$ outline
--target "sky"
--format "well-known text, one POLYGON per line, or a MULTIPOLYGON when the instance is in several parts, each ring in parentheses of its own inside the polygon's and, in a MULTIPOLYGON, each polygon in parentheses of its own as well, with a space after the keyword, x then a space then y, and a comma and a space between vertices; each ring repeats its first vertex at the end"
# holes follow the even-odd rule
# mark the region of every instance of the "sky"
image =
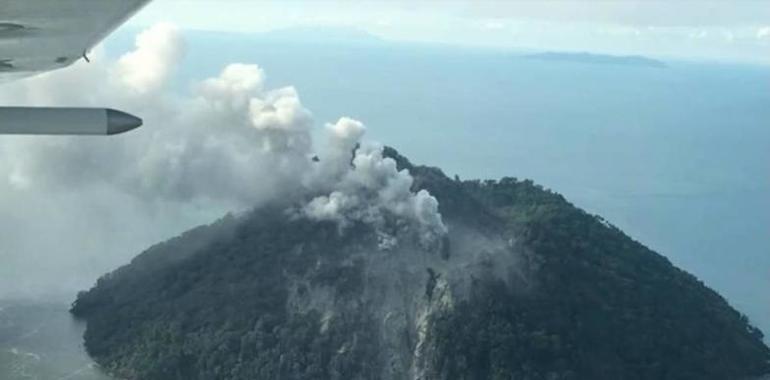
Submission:
POLYGON ((456 0, 445 1, 305 0, 276 1, 228 0, 225 8, 222 1, 202 0, 155 0, 128 24, 144 28, 159 21, 168 21, 187 29, 251 33, 298 27, 350 28, 364 31, 385 39, 401 41, 434 42, 467 46, 548 50, 585 51, 612 54, 633 54, 690 60, 708 60, 770 64, 770 1, 743 0, 733 1, 635 1, 524 1, 456 0))

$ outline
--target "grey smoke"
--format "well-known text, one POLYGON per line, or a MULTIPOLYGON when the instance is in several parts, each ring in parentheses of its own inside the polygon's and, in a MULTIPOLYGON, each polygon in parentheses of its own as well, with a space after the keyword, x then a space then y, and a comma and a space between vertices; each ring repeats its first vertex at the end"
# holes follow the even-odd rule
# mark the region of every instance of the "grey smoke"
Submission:
POLYGON ((392 215, 397 221, 414 225, 404 225, 404 229, 419 228, 419 238, 424 245, 430 245, 445 234, 447 230, 438 211, 438 201, 424 189, 415 193, 411 191, 413 180, 408 171, 397 169, 395 160, 382 156, 382 147, 369 145, 356 150, 352 163, 340 163, 349 167, 335 183, 331 193, 314 198, 303 209, 305 215, 317 220, 333 220, 339 222, 343 228, 355 222, 361 222, 376 226, 381 235, 381 248, 389 248, 397 243, 395 233, 388 233, 386 228, 388 223, 387 218, 392 215))
MULTIPOLYGON (((351 162, 351 151, 360 144, 365 128, 361 122, 343 117, 323 130, 321 146, 315 146, 312 138, 315 122, 293 87, 265 89, 265 72, 255 64, 228 64, 220 73, 193 86, 192 94, 181 96, 168 91, 168 83, 184 57, 185 45, 180 32, 170 24, 159 24, 138 35, 135 49, 112 62, 99 50, 93 53, 91 64, 77 62, 73 67, 5 85, 0 94, 0 105, 107 106, 143 115, 145 126, 129 134, 109 138, 4 136, 0 141, 0 276, 0 296, 74 291, 89 286, 97 276, 115 268, 152 243, 163 240, 197 224, 206 223, 230 210, 241 210, 280 197, 314 193, 314 198, 299 211, 309 218, 339 221, 341 228, 354 220, 385 227, 385 219, 394 219, 401 225, 417 226, 421 239, 432 240, 446 232, 435 198, 426 192, 411 193, 412 178, 406 171, 398 171, 393 160, 383 157, 380 146, 364 143, 351 162), (317 155, 321 162, 310 160, 317 155)), ((382 232, 385 245, 397 244, 395 232, 386 229, 382 232)))

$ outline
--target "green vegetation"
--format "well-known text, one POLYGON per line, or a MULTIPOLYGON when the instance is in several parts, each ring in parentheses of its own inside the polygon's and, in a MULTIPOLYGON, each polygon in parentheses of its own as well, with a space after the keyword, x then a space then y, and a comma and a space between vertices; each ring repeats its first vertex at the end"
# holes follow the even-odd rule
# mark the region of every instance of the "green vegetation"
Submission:
MULTIPOLYGON (((748 324, 747 319, 701 282, 599 218, 574 207, 562 197, 527 180, 465 181, 447 178, 439 169, 414 166, 392 149, 385 152, 415 176, 415 188, 425 188, 439 199, 441 212, 451 231, 461 225, 510 242, 515 249, 500 254, 519 252, 531 282, 514 287, 499 278, 470 276, 469 294, 455 299, 452 307, 429 309, 427 334, 418 350, 417 338, 406 329, 403 341, 409 355, 419 351, 421 355, 409 368, 429 379, 741 379, 770 372, 770 350, 762 342, 762 333, 748 324)), ((94 288, 80 294, 71 311, 88 322, 85 345, 96 361, 122 379, 370 379, 401 378, 389 369, 394 361, 381 332, 385 313, 365 298, 367 261, 355 254, 377 245, 374 231, 363 225, 340 235, 336 225, 287 217, 283 206, 265 207, 243 217, 228 217, 146 250, 128 265, 100 279, 94 288), (293 298, 316 299, 323 290, 331 293, 334 317, 323 314, 329 310, 290 307, 293 298)), ((411 284, 424 307, 435 304, 444 275, 433 268, 418 268, 422 281, 411 284)), ((443 259, 450 269, 457 250, 454 245, 443 259)))

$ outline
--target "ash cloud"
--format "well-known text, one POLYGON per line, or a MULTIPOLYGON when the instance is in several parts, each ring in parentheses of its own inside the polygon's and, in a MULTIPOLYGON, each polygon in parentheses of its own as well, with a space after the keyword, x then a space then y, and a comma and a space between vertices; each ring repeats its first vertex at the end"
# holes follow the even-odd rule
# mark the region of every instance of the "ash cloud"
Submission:
POLYGON ((182 96, 168 90, 169 82, 184 57, 185 45, 181 33, 173 25, 159 24, 139 34, 134 50, 111 62, 99 48, 91 56, 92 63, 78 62, 72 67, 7 84, 0 90, 0 105, 111 107, 142 115, 146 126, 127 134, 110 137, 4 136, 0 140, 0 239, 4 242, 0 254, 0 295, 73 291, 89 286, 97 276, 114 268, 154 242, 165 239, 195 225, 208 222, 230 210, 241 210, 275 199, 311 199, 297 208, 297 214, 314 219, 337 221, 343 229, 352 222, 373 223, 387 245, 397 245, 397 230, 414 226, 425 242, 446 233, 435 198, 426 192, 411 193, 412 178, 407 171, 398 171, 394 161, 382 156, 382 147, 361 142, 366 129, 361 122, 345 117, 325 126, 320 147, 312 139, 315 122, 293 87, 270 89, 265 86, 265 72, 256 65, 237 63, 228 65, 217 75, 193 85, 190 94, 182 96))
POLYGON ((356 150, 348 171, 344 172, 334 185, 331 193, 313 198, 303 209, 304 214, 312 219, 337 221, 343 227, 359 222, 375 226, 380 236, 380 247, 384 249, 392 248, 401 232, 417 229, 419 242, 424 246, 430 247, 448 231, 438 211, 438 200, 423 189, 416 193, 411 191, 413 180, 407 170, 398 171, 395 160, 383 156, 381 146, 367 145, 356 150))

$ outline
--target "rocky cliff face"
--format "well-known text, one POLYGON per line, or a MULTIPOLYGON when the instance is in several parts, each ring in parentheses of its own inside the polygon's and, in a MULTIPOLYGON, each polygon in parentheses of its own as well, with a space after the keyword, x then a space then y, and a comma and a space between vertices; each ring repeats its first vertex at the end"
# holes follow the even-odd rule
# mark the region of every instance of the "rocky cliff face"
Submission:
POLYGON ((390 148, 383 153, 413 175, 412 192, 424 190, 436 197, 442 220, 425 222, 419 213, 411 219, 395 207, 373 216, 359 210, 355 219, 321 218, 334 202, 330 195, 315 213, 307 213, 309 201, 291 200, 264 206, 245 215, 228 217, 148 249, 129 264, 101 278, 94 288, 80 294, 71 312, 89 323, 85 336, 87 350, 102 366, 121 378, 136 379, 738 379, 770 372, 770 350, 761 342, 762 335, 720 297, 697 280, 604 221, 572 206, 565 199, 526 180, 464 181, 448 179, 439 169, 415 166, 390 148), (436 226, 427 235, 424 225, 436 226))

